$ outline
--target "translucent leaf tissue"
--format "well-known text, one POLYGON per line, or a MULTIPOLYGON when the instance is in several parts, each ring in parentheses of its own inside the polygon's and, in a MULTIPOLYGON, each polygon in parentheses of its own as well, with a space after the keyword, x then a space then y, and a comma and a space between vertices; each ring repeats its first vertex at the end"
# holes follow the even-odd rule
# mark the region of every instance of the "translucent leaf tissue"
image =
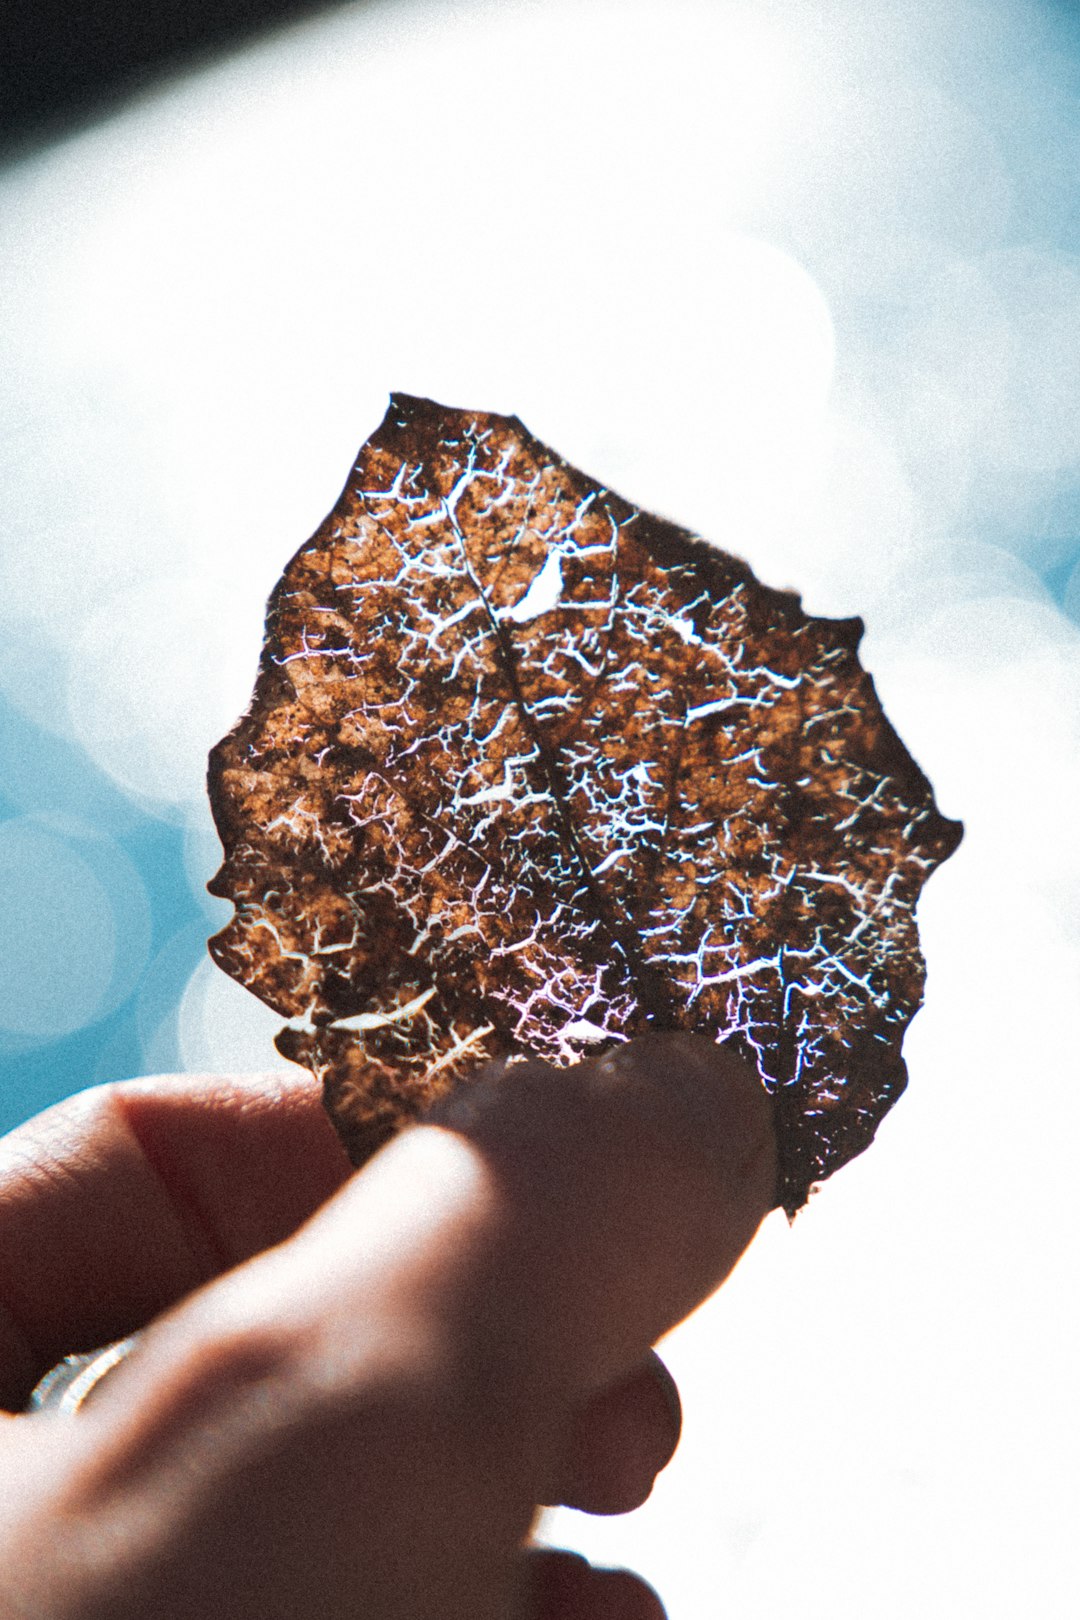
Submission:
POLYGON ((924 975, 914 911, 924 881, 959 843, 961 827, 938 814, 929 785, 888 722, 857 656, 861 622, 807 617, 796 596, 760 585, 745 563, 620 499, 535 440, 518 420, 398 395, 359 457, 336 508, 288 566, 270 601, 263 657, 250 710, 210 756, 210 796, 226 857, 211 889, 235 904, 234 920, 210 942, 214 960, 286 1018, 278 1049, 323 1078, 329 1110, 357 1164, 430 1101, 491 1058, 530 1052, 560 1066, 649 1030, 685 1029, 733 1044, 754 1063, 776 1106, 783 1205, 794 1213, 813 1185, 865 1148, 906 1081, 901 1038, 921 1001, 924 975))

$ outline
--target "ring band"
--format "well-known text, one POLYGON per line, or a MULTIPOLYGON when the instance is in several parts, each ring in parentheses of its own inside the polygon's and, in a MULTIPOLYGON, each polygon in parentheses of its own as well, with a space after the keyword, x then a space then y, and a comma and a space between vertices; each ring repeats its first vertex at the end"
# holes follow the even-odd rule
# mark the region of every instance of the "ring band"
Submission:
POLYGON ((70 1355, 49 1371, 33 1389, 25 1410, 29 1413, 51 1411, 71 1415, 80 1410, 107 1375, 129 1355, 138 1342, 139 1335, 135 1334, 96 1350, 70 1355))

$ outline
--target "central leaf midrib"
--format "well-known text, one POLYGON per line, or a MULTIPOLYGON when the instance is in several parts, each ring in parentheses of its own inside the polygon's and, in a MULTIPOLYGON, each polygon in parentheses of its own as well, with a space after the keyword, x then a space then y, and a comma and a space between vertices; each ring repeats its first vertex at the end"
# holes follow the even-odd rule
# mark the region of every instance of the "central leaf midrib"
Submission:
POLYGON ((569 805, 561 765, 534 718, 522 690, 517 667, 517 653, 509 633, 493 609, 486 592, 472 568, 461 536, 466 565, 494 636, 498 660, 510 690, 512 700, 529 737, 536 748, 561 834, 593 903, 599 921, 625 959, 639 1001, 651 1024, 658 1029, 680 1028, 670 994, 659 973, 648 964, 633 933, 616 919, 609 896, 596 880, 587 861, 569 805))

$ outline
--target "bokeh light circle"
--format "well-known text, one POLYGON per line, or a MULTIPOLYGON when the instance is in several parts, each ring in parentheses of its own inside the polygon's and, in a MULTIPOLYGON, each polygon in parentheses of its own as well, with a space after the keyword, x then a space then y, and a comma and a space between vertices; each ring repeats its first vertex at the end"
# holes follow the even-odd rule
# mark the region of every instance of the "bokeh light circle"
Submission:
POLYGON ((119 847, 105 839, 73 839, 31 817, 18 817, 0 823, 0 935, 4 942, 5 971, 0 981, 0 1029, 9 1036, 33 1042, 56 1040, 106 1015, 131 992, 145 964, 149 946, 149 902, 137 872, 119 847))
POLYGON ((256 1072, 287 1067, 272 1043, 285 1020, 226 975, 207 957, 196 967, 183 994, 178 1021, 179 1050, 183 1068, 190 1072, 256 1072))

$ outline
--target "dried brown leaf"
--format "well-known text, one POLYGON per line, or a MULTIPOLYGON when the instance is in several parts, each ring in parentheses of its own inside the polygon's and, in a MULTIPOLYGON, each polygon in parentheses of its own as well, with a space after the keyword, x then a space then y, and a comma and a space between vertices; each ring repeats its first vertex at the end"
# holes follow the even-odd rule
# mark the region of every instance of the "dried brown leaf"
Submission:
POLYGON ((234 901, 235 918, 210 944, 216 961, 289 1020, 278 1049, 323 1078, 330 1110, 356 1163, 422 1107, 489 1057, 533 1051, 559 1066, 650 1029, 684 1028, 734 1043, 753 1060, 776 1103, 784 1206, 793 1212, 815 1183, 864 1148, 907 1080, 900 1042, 924 987, 914 908, 925 878, 957 845, 961 827, 937 814, 929 785, 888 723, 856 655, 861 621, 808 618, 795 596, 762 587, 744 563, 627 504, 538 443, 515 418, 453 410, 399 394, 361 453, 337 507, 291 562, 270 601, 265 649, 250 711, 211 754, 210 794, 226 857, 211 890, 234 901))

